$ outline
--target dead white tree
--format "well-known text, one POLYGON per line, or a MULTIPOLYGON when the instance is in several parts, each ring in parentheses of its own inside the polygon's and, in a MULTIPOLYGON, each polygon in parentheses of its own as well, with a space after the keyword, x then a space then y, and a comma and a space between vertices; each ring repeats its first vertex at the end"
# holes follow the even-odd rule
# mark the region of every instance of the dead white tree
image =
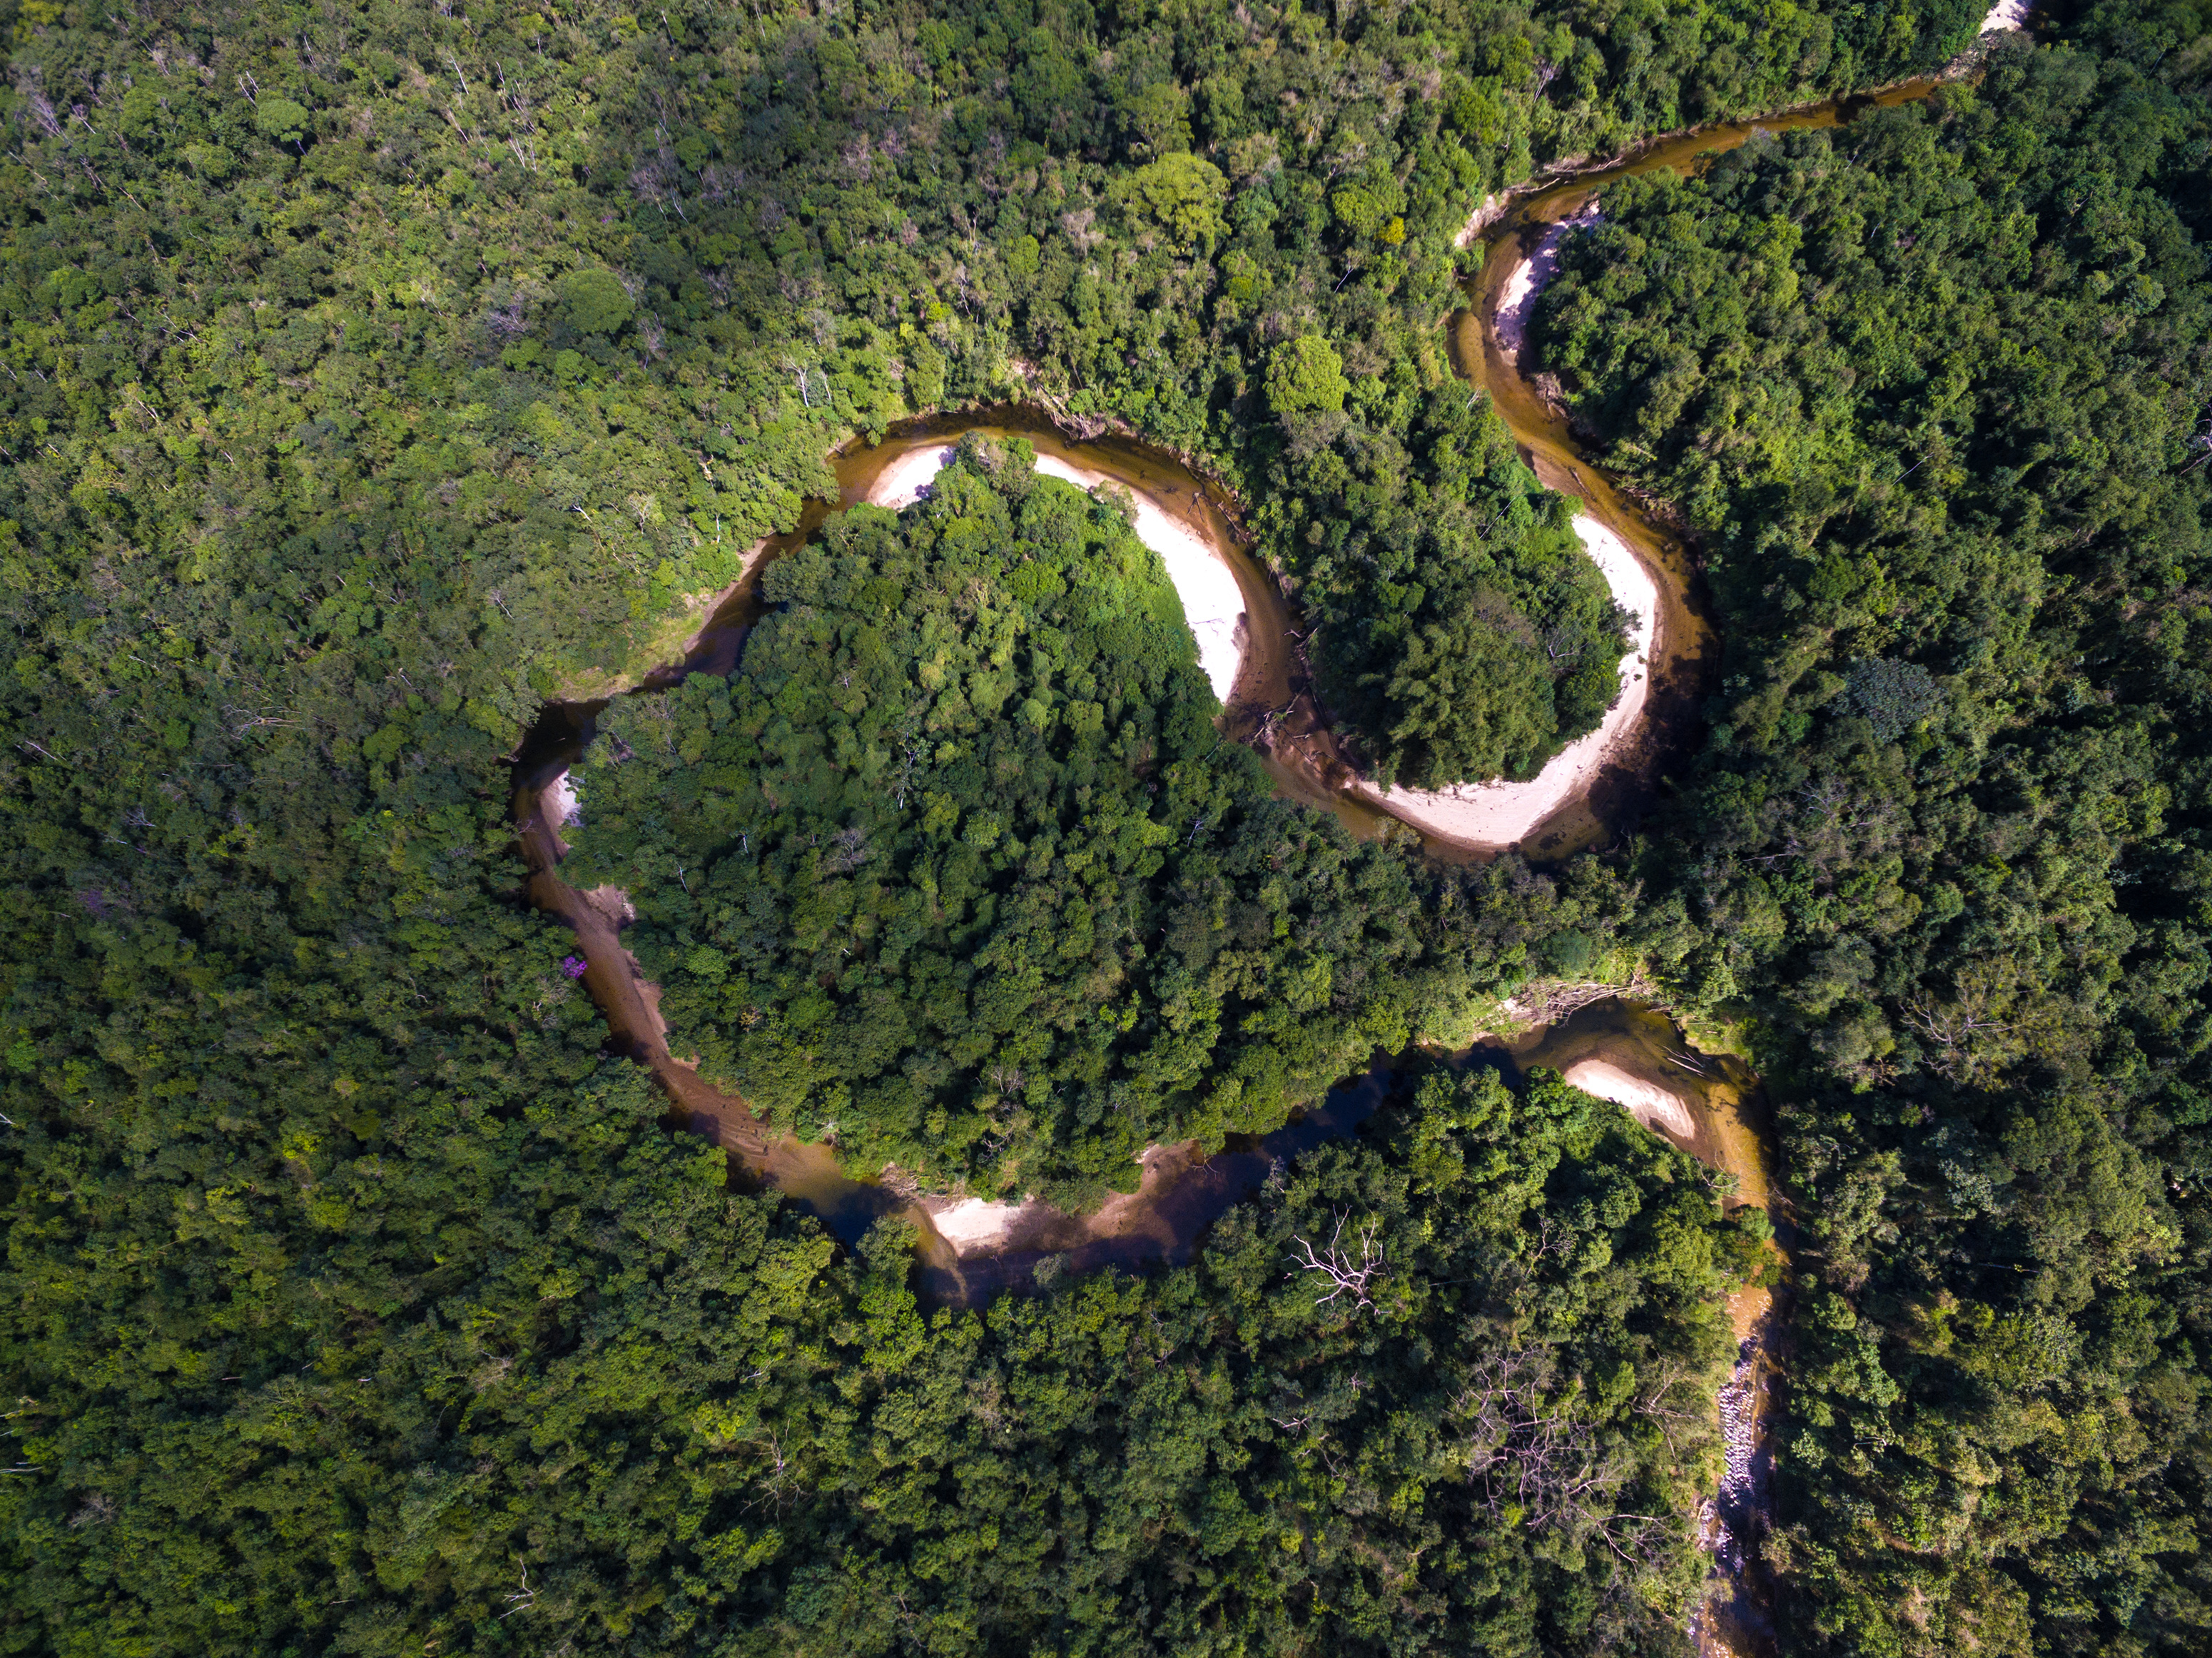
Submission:
POLYGON ((1316 1300, 1316 1306, 1324 1306, 1344 1295, 1351 1295, 1355 1308, 1373 1306, 1368 1289, 1383 1267, 1383 1257, 1375 1245, 1379 1223, 1370 1220, 1358 1240, 1358 1253, 1356 1259, 1344 1246, 1345 1216, 1338 1211, 1332 1236, 1327 1247, 1320 1251, 1301 1235, 1293 1240, 1304 1252, 1303 1259, 1294 1253, 1290 1259, 1299 1271, 1321 1274, 1330 1288, 1316 1300))
POLYGON ((1971 1076, 1983 1061, 1977 1046, 1985 1046, 1987 1039, 2011 1033, 2014 1025, 1989 1018, 1981 1009, 1972 1004, 1983 999, 1975 996, 1944 1004, 1911 997, 1902 1003, 1905 1025, 1941 1052, 1932 1064, 1941 1074, 1957 1081, 1971 1076))
POLYGON ((1617 1512, 1612 1499, 1628 1481, 1629 1470, 1619 1453, 1604 1446, 1595 1425, 1574 1414, 1571 1392, 1558 1399, 1550 1397, 1547 1356, 1540 1347, 1527 1346, 1493 1354, 1474 1367, 1451 1402, 1450 1418, 1462 1425, 1463 1454, 1470 1480, 1487 1511, 1500 1523, 1516 1521, 1532 1531, 1559 1527, 1577 1536, 1595 1536, 1626 1563, 1650 1564, 1662 1548, 1669 1522, 1662 1518, 1617 1512))

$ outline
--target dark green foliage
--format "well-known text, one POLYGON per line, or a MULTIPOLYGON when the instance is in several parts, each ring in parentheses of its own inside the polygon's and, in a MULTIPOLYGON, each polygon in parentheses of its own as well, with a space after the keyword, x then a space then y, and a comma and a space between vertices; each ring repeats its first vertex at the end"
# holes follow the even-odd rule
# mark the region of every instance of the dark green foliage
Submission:
POLYGON ((2212 495, 2203 461, 2212 311, 2203 230, 2212 124, 2201 95, 2205 47, 2115 55, 2007 48, 1980 85, 1844 128, 1747 147, 1692 184, 1662 177, 1607 191, 1604 226, 1575 240, 1538 320, 1540 346, 1617 466, 1690 509, 1702 532, 1729 650, 1711 743, 1642 863, 1656 899, 1648 935, 1687 997, 1761 1017, 1806 1222, 1808 1278, 1783 1467, 1792 1646, 1809 1653, 2201 1653, 2212 1640, 2212 1585, 2201 1541, 2212 1491, 2212 1419, 2200 1402, 2212 1350, 2212 1092, 2211 686, 2212 495))
MULTIPOLYGON (((511 1649, 515 1607, 601 1651, 678 1588, 677 1539, 691 1536, 726 1484, 693 1420, 709 1398, 822 1336, 830 1240, 772 1202, 726 1196, 721 1154, 655 1131, 661 1105, 641 1072, 554 1044, 501 1048, 422 1033, 416 1074, 350 1080, 305 1055, 280 1156, 240 1157, 166 1114, 129 1111, 156 1158, 95 1179, 68 1135, 31 1127, 20 1153, 55 1198, 10 1233, 11 1364, 35 1388, 11 1407, 21 1475, 5 1489, 11 1556, 9 1651, 261 1655, 291 1650, 511 1649), (76 1204, 96 1214, 108 1250, 70 1248, 64 1227, 76 1204)), ((231 1091, 234 1144, 274 1104, 231 1091)))
POLYGON ((1213 1643, 1295 1645, 1317 1626, 1358 1652, 1448 1650, 1571 1654, 1628 1638, 1675 1650, 1672 1611, 1698 1574, 1687 1515, 1714 1465, 1699 1401, 1727 1345, 1715 1301, 1749 1269, 1757 1243, 1719 1216, 1697 1167, 1606 1106, 1542 1076, 1518 1100, 1488 1074, 1431 1080, 1373 1145, 1329 1149, 1224 1222, 1200 1265, 1145 1283, 1105 1276, 975 1314, 924 1316, 908 1289, 910 1234, 884 1228, 846 1259, 811 1222, 723 1191, 720 1154, 651 1134, 642 1075, 626 1067, 577 1080, 519 1067, 471 1077, 489 1096, 441 1110, 378 1098, 407 1128, 298 1133, 268 1179, 313 1217, 295 1264, 254 1222, 264 1194, 242 1169, 221 1187, 124 1182, 101 1204, 112 1231, 175 1228, 170 1271, 231 1307, 192 1332, 134 1328, 154 1289, 141 1262, 85 1257, 15 1231, 15 1282, 50 1322, 20 1360, 40 1378, 10 1414, 21 1460, 44 1477, 9 1483, 11 1648, 76 1653, 464 1652, 798 1652, 1001 1651, 1052 1632, 1061 1650, 1185 1652, 1213 1643), (1373 1272, 1333 1301, 1297 1240, 1373 1272))
POLYGON ((1619 694, 1625 619, 1573 531, 1567 501, 1544 490, 1518 457, 1503 423, 1459 390, 1415 395, 1408 378, 1398 411, 1361 394, 1352 412, 1289 416, 1255 527, 1279 562, 1303 570, 1299 599, 1316 626, 1312 654, 1324 698, 1363 738, 1376 775, 1388 781, 1429 788, 1469 777, 1532 775, 1563 743, 1595 726, 1619 694))
POLYGON ((1696 1405, 1729 1346, 1715 1297, 1741 1280, 1759 1247, 1747 1231, 1720 1220, 1700 1171, 1619 1112, 1543 1076, 1519 1100, 1486 1074, 1432 1080, 1364 1146, 1328 1148, 1222 1222, 1199 1265, 1151 1281, 1062 1281, 1040 1299, 1002 1299, 982 1318, 921 1320, 899 1285, 902 1258, 887 1252, 866 1352, 840 1374, 859 1430, 811 1436, 796 1366, 780 1368, 732 1400, 729 1459, 765 1484, 779 1448, 808 1490, 777 1515, 783 1551, 732 1598, 744 1650, 885 1651, 918 1637, 954 1650, 1148 1651, 1297 1650, 1319 1631, 1352 1653, 1682 1651, 1675 1607, 1697 1574, 1686 1515, 1712 1463, 1712 1429, 1696 1405), (1310 1253, 1372 1272, 1351 1289, 1302 1266, 1310 1253), (1549 1435, 1560 1450, 1540 1469, 1529 1448, 1549 1435))
POLYGON ((1352 844, 1332 818, 1273 799, 1253 756, 1212 729, 1213 703, 1166 576, 1114 502, 1033 474, 1025 443, 999 450, 973 442, 903 516, 860 507, 767 572, 766 595, 780 607, 755 629, 736 674, 617 704, 576 780, 584 818, 567 875, 623 886, 637 908, 640 965, 662 987, 672 1039, 775 1121, 836 1140, 858 1168, 900 1166, 1017 1192, 1066 1186, 1079 1197, 1134 1179, 1136 1154, 1149 1143, 1267 1131, 1376 1049, 1391 1051, 1513 969, 1498 958, 1528 911, 1504 869, 1470 877, 1428 869, 1398 848, 1352 844))
POLYGON ((1920 663, 1870 657, 1853 665, 1844 681, 1849 708, 1868 722, 1875 743, 1891 743, 1942 709, 1942 692, 1935 678, 1920 663))

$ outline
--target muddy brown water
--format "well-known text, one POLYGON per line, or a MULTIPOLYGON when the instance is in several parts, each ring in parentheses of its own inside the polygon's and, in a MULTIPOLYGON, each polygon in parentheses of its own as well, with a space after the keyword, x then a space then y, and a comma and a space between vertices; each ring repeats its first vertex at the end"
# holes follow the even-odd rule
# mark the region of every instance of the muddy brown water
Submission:
MULTIPOLYGON (((1874 93, 1660 137, 1612 160, 1577 168, 1514 193, 1482 233, 1483 265, 1466 286, 1468 307, 1452 320, 1454 359, 1462 375, 1485 387, 1539 478, 1614 529, 1653 575, 1662 600, 1650 652, 1652 689, 1639 743, 1609 765, 1593 788, 1531 834, 1527 850, 1541 856, 1593 843, 1652 786, 1665 759, 1696 732, 1698 706, 1718 675, 1720 642, 1690 546, 1661 513, 1636 499, 1582 454, 1565 414, 1498 338, 1498 297, 1548 227, 1583 212, 1613 182, 1667 168, 1693 174, 1724 152, 1782 132, 1834 128, 1870 112, 1926 99, 1949 76, 1921 77, 1874 93)), ((1523 1035, 1511 1045, 1521 1064, 1564 1068, 1595 1057, 1648 1076, 1653 1065, 1705 1064, 1708 1074, 1690 1098, 1696 1133, 1677 1144, 1735 1179, 1738 1200, 1765 1209, 1776 1225, 1775 1254, 1785 1289, 1746 1285, 1728 1308, 1740 1356, 1721 1399, 1728 1461, 1720 1489, 1700 1521, 1701 1542, 1715 1557, 1715 1570, 1692 1620, 1697 1649, 1712 1658, 1747 1658, 1775 1650, 1774 1582, 1758 1550, 1771 1519, 1771 1425, 1779 1349, 1787 1338, 1789 1255, 1794 1235, 1767 1110, 1753 1079, 1735 1062, 1697 1056, 1660 1013, 1615 1002, 1523 1035)))

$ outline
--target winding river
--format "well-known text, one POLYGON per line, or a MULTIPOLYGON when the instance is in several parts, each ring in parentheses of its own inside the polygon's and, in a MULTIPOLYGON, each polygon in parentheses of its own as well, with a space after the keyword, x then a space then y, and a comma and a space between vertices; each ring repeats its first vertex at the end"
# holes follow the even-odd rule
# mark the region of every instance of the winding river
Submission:
MULTIPOLYGON (((1617 828, 1689 735, 1717 667, 1718 643, 1686 544, 1663 520, 1582 458, 1561 411, 1516 362, 1528 306, 1565 235, 1597 212, 1607 183, 1665 167, 1685 171, 1763 134, 1838 125, 1864 111, 1928 95, 1933 79, 1765 118, 1672 134, 1612 160, 1563 168, 1479 210, 1460 241, 1482 255, 1451 332, 1456 367, 1486 393, 1541 481, 1579 503, 1578 532, 1638 625, 1614 715, 1527 783, 1383 793, 1361 776, 1314 699, 1297 617, 1274 576, 1246 552, 1234 500, 1168 453, 1130 437, 1070 438, 1042 411, 1015 405, 906 423, 884 442, 835 456, 839 501, 811 503, 795 531, 765 541, 676 665, 646 679, 648 690, 696 671, 729 673, 759 609, 757 569, 809 536, 837 506, 910 500, 962 433, 1027 438, 1045 471, 1086 483, 1109 478, 1135 496, 1143 539, 1160 549, 1184 599, 1229 732, 1260 752, 1282 793, 1335 812, 1362 835, 1407 825, 1437 856, 1486 857, 1510 846, 1550 858, 1591 844, 1617 828)), ((966 1304, 1036 1281, 1040 1264, 1062 1272, 1187 1261, 1215 1218, 1259 1188, 1273 1167, 1357 1126, 1389 1092, 1387 1066, 1346 1082, 1295 1124, 1206 1157, 1188 1145, 1148 1151, 1138 1189, 1084 1216, 1025 1204, 925 1197, 894 1169, 875 1180, 848 1178, 831 1149, 777 1137, 670 1047, 650 985, 620 942, 625 901, 613 888, 580 893, 559 879, 565 769, 587 736, 601 701, 550 707, 518 757, 516 814, 537 903, 574 925, 586 963, 584 981, 620 1045, 652 1067, 686 1127, 726 1147, 749 1173, 810 1208, 849 1242, 884 1215, 908 1215, 923 1235, 922 1288, 936 1301, 966 1304)), ((1731 1179, 1734 1203, 1768 1209, 1784 1247, 1790 1235, 1762 1097, 1738 1061, 1698 1050, 1660 1010, 1593 986, 1551 1006, 1504 1009, 1521 1033, 1477 1045, 1456 1063, 1559 1069, 1731 1179)), ((1721 1400, 1729 1470, 1703 1523, 1717 1577, 1694 1624, 1701 1651, 1745 1653, 1769 1646, 1762 1571, 1751 1548, 1765 1517, 1769 1350, 1784 1315, 1771 1290, 1750 1285, 1730 1305, 1741 1357, 1721 1400)))

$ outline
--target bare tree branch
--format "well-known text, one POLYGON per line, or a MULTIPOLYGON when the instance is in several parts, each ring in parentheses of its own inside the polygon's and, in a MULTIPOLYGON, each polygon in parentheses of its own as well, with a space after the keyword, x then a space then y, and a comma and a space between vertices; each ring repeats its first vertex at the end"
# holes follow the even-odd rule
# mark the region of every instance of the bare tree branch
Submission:
POLYGON ((1318 1308, 1349 1294, 1356 1308, 1373 1306, 1368 1289, 1384 1263, 1375 1244, 1379 1224, 1369 1220, 1359 1240, 1359 1253, 1356 1260, 1342 1246, 1346 1218, 1340 1211, 1328 1247, 1317 1253, 1312 1244, 1301 1236, 1293 1240, 1305 1253, 1303 1259, 1292 1255, 1293 1265, 1301 1271, 1320 1273, 1332 1287, 1315 1302, 1318 1308))

